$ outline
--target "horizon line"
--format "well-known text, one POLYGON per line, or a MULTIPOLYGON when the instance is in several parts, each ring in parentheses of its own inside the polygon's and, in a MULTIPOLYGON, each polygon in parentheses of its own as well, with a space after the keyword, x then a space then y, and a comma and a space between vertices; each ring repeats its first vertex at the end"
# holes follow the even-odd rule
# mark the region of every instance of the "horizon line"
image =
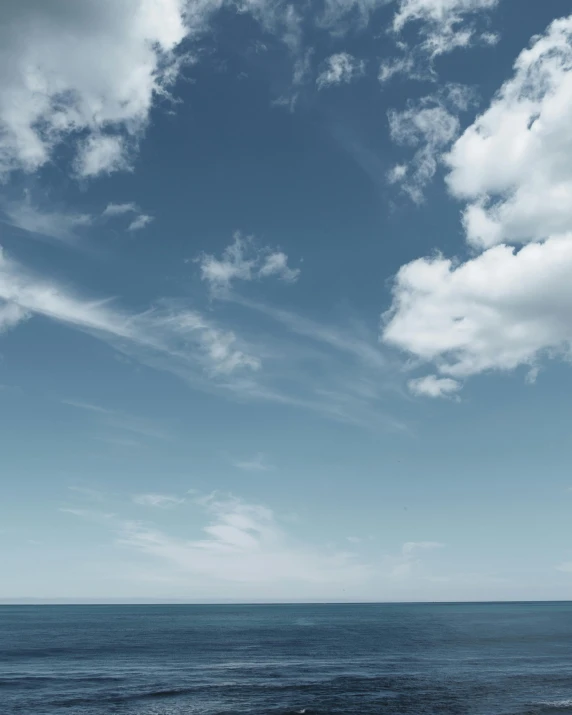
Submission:
POLYGON ((57 598, 47 599, 31 598, 0 598, 0 607, 13 606, 138 606, 283 606, 310 606, 393 605, 486 605, 549 604, 563 604, 572 603, 572 599, 563 599, 541 600, 537 599, 477 600, 461 600, 457 601, 445 600, 421 600, 381 601, 377 600, 343 601, 316 600, 312 601, 234 601, 228 600, 196 601, 177 599, 137 599, 75 599, 57 598))

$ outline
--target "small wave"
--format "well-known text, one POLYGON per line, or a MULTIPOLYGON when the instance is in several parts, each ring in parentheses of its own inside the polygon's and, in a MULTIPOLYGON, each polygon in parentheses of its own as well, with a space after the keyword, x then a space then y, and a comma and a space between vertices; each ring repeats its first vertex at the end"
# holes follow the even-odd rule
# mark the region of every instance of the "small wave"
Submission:
POLYGON ((540 702, 539 705, 543 707, 557 709, 572 709, 572 699, 567 699, 563 700, 548 701, 540 702))

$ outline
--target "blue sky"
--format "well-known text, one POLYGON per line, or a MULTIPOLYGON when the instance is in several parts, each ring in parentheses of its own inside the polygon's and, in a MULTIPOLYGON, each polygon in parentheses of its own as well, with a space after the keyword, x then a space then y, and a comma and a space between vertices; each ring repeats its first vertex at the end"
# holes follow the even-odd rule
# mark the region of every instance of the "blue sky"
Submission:
POLYGON ((294 4, 280 0, 91 0, 4 2, 0 17, 0 412, 1 425, 0 599, 237 601, 567 599, 572 588, 569 386, 572 326, 572 16, 565 0, 321 0, 294 4))

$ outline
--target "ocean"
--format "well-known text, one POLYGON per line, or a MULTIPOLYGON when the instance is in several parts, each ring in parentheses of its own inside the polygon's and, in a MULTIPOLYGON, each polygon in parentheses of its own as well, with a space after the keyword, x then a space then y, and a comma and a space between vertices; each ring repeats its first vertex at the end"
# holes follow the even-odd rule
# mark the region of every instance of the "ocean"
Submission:
POLYGON ((289 715, 370 714, 397 715, 550 715, 572 713, 572 604, 566 603, 513 604, 313 605, 0 606, 0 715, 24 714, 45 715, 289 715))

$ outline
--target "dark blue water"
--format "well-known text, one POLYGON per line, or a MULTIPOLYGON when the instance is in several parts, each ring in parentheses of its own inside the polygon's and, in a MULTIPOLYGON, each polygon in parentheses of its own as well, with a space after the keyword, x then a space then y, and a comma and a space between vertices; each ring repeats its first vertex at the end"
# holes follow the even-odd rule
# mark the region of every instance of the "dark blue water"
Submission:
POLYGON ((278 714, 354 714, 421 715, 508 714, 549 715, 572 713, 572 604, 451 605, 137 606, 46 606, 0 607, 0 715, 31 713, 41 715, 151 715, 278 714))

